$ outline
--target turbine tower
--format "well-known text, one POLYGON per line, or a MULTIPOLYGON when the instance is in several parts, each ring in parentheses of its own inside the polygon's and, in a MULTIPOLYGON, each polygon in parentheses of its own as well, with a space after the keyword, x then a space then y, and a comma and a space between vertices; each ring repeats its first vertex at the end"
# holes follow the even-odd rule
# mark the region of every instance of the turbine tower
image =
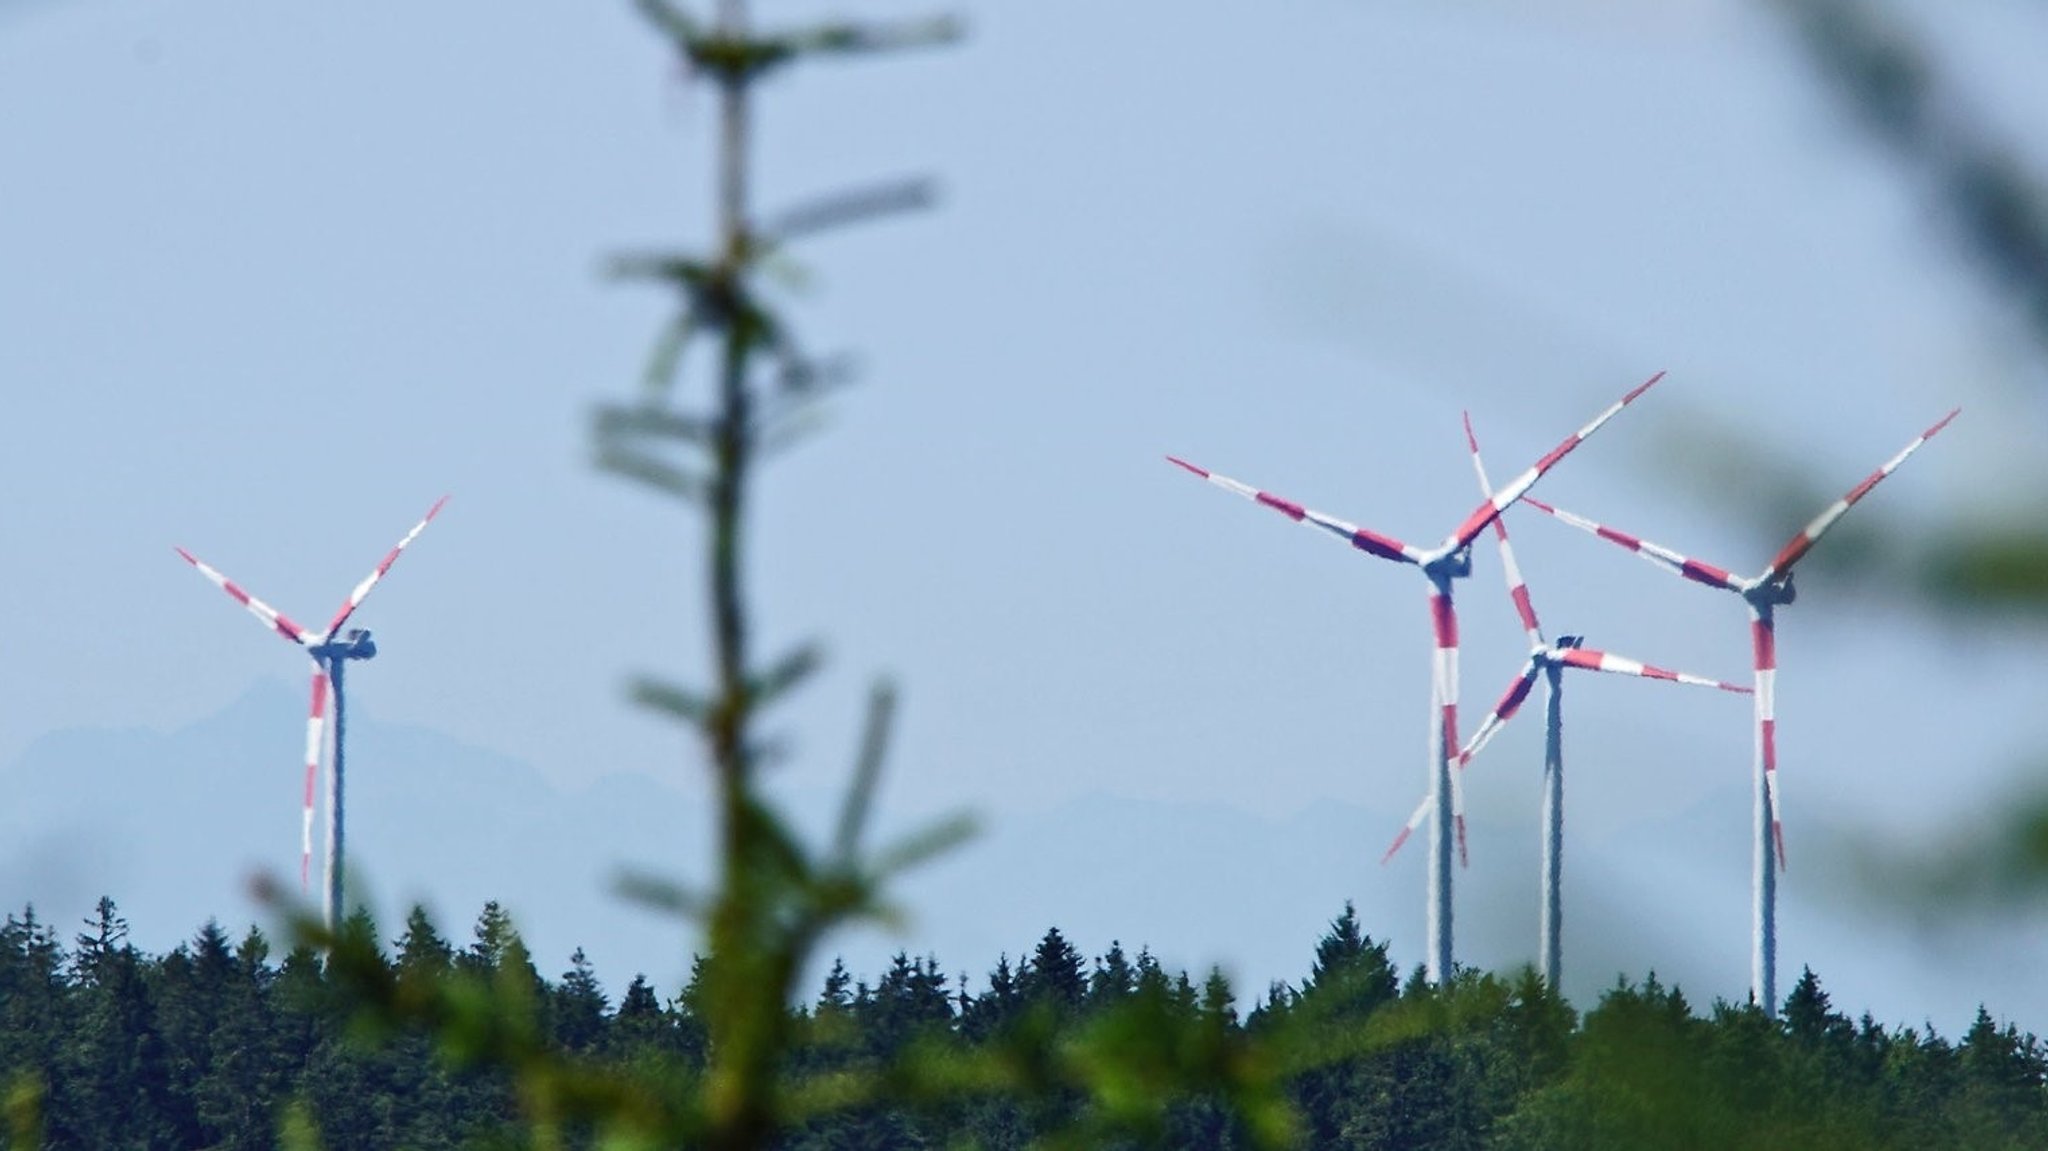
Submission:
POLYGON ((1750 613, 1754 671, 1753 934, 1751 993, 1756 1003, 1770 1017, 1776 1016, 1776 879, 1785 862, 1777 771, 1774 691, 1777 660, 1775 645, 1775 611, 1794 602, 1793 567, 1846 512, 1959 414, 1960 408, 1950 411, 1798 532, 1757 576, 1745 578, 1651 542, 1532 499, 1527 502, 1555 518, 1628 549, 1658 567, 1695 582, 1734 593, 1743 599, 1750 613))
POLYGON ((301 890, 308 885, 312 848, 315 799, 323 756, 331 747, 332 759, 326 778, 326 837, 323 867, 323 920, 330 933, 345 910, 343 886, 345 727, 344 669, 348 661, 371 659, 377 652, 368 629, 341 630, 369 593, 447 502, 444 495, 351 592, 325 629, 315 632, 302 627, 181 547, 175 549, 180 556, 240 604, 269 629, 305 649, 312 662, 311 695, 306 742, 301 841, 301 890), (332 724, 328 723, 329 696, 332 700, 332 724))
MULTIPOLYGON (((1583 646, 1582 636, 1563 635, 1553 644, 1545 640, 1529 592, 1510 545, 1503 516, 1493 522, 1509 593, 1529 641, 1530 652, 1524 669, 1458 755, 1454 768, 1452 800, 1462 856, 1464 842, 1461 777, 1466 767, 1525 703, 1540 673, 1545 680, 1547 724, 1543 778, 1541 862, 1539 905, 1539 954, 1542 976, 1553 990, 1561 989, 1561 872, 1563 839, 1562 674, 1566 667, 1621 674, 1750 694, 1748 687, 1655 666, 1583 646)), ((1428 813, 1432 801, 1426 796, 1382 858, 1383 863, 1397 852, 1428 813)), ((1468 442, 1482 494, 1493 493, 1468 416, 1465 420, 1468 442)))
POLYGON ((1319 529, 1373 556, 1418 567, 1429 583, 1429 601, 1434 639, 1427 781, 1438 817, 1431 824, 1431 858, 1426 880, 1426 974, 1429 981, 1441 983, 1452 974, 1451 836, 1451 758, 1459 746, 1456 718, 1458 696, 1457 629, 1452 590, 1454 580, 1469 575, 1471 542, 1566 455, 1661 379, 1661 371, 1633 389, 1483 502, 1436 547, 1422 549, 1333 517, 1170 456, 1169 461, 1199 477, 1289 517, 1296 522, 1319 529))

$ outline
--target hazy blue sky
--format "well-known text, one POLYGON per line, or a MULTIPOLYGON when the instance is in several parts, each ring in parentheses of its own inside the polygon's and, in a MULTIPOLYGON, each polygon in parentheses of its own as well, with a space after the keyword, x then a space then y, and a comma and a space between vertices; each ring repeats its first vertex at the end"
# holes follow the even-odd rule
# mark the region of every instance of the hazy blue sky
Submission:
MULTIPOLYGON (((1405 539, 1438 539, 1476 501, 1457 422, 1470 406, 1496 474, 1509 474, 1654 369, 1670 379, 1545 482, 1544 496, 1750 572, 1799 524, 1728 505, 1751 459, 1702 464, 1687 432, 1739 433, 1830 489, 1845 488, 1951 406, 1965 415, 1866 506, 1871 519, 1904 534, 2002 501, 2043 474, 2040 366, 1947 242, 1929 196, 1854 133, 1765 5, 1699 0, 1650 6, 1302 2, 1210 5, 964 2, 972 37, 953 51, 802 69, 765 89, 758 183, 763 211, 851 181, 930 171, 945 189, 938 211, 809 244, 799 321, 813 346, 855 350, 865 370, 825 436, 770 471, 751 557, 766 644, 828 636, 832 674, 785 717, 805 753, 783 775, 791 790, 830 788, 843 771, 867 674, 886 669, 907 689, 889 801, 915 813, 970 805, 995 821, 1092 793, 1194 799, 1276 816, 1332 800, 1403 811, 1422 788, 1428 644, 1419 580, 1196 483, 1161 462, 1168 450, 1405 539)), ((438 494, 453 501, 363 613, 384 654, 350 679, 358 707, 528 761, 562 787, 644 772, 703 790, 681 735, 623 702, 631 671, 696 674, 703 651, 695 523, 589 467, 591 407, 629 394, 666 299, 597 275, 606 253, 705 235, 712 105, 621 3, 280 5, 0 0, 0 565, 6 572, 0 763, 56 729, 188 724, 302 662, 176 560, 182 543, 297 617, 319 620, 438 494)), ((1803 818, 1819 809, 1872 832, 1957 825, 2047 736, 2039 637, 1947 630, 1817 573, 1782 619, 1779 710, 1793 897, 1803 818)), ((1574 691, 1572 834, 1598 841, 1749 778, 1748 711, 1740 701, 1646 684, 1597 682, 1574 691)), ((1736 678, 1749 666, 1742 608, 1562 529, 1514 520, 1545 623, 1643 659, 1736 678)), ((1972 102, 2015 132, 2039 129, 2048 11, 1990 2, 1939 10, 1938 45, 1972 102)), ((1463 589, 1467 710, 1489 704, 1522 658, 1492 554, 1463 589)), ((1534 830, 1538 731, 1526 722, 1499 739, 1471 781, 1477 816, 1534 830)), ((1371 926, 1420 953, 1420 858, 1374 866, 1389 828, 1358 829, 1356 887, 1414 886, 1410 919, 1371 926)), ((296 849, 296 745, 276 749, 280 867, 296 849)), ((1747 917, 1726 923, 1728 995, 1746 978, 1747 917)), ((1783 963, 1828 969, 1787 914, 1783 963)), ((763 24, 802 20, 823 5, 762 3, 763 24)))

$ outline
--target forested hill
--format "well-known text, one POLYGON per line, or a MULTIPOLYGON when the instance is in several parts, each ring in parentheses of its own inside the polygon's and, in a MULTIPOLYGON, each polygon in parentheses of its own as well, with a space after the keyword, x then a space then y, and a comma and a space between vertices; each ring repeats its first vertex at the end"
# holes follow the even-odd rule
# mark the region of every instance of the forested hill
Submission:
MULTIPOLYGON (((1307 1146, 1323 1148, 2048 1147, 2048 1048, 1983 1011, 1962 1037, 1884 1025, 1835 1010, 1812 971, 1797 981, 1778 1022, 1747 1006, 1696 1005, 1654 977, 1614 987, 1583 1018, 1529 975, 1463 974, 1442 990, 1399 976, 1348 906, 1314 947, 1300 981, 1241 995, 1221 974, 1167 971, 1143 948, 1086 958, 1053 928, 1031 949, 972 976, 900 954, 887 970, 860 978, 836 964, 811 1002, 792 1006, 799 1076, 883 1063, 915 1044, 940 1058, 1035 1037, 1041 1048, 1105 1025, 1112 1007, 1153 1006, 1152 1040, 1204 1050, 1203 1036, 1268 1035, 1307 1146)), ((130 944, 117 907, 104 899, 93 922, 70 939, 26 909, 0 927, 0 1075, 19 1131, 39 1122, 45 1148, 273 1148, 287 1118, 331 1148, 446 1148, 510 1138, 518 1112, 509 1079, 462 1069, 463 1041, 365 1027, 313 951, 278 953, 256 929, 237 942, 211 923, 169 954, 147 955, 130 944)), ((704 1047, 696 981, 670 993, 637 976, 611 994, 578 951, 558 978, 544 978, 506 915, 491 903, 459 948, 416 912, 378 959, 392 984, 454 972, 520 988, 530 1018, 510 1021, 600 1065, 689 1080, 701 1069, 704 1047)), ((1022 1147, 1063 1119, 1059 1094, 1027 1105, 992 1098, 951 1100, 928 1111, 857 1111, 805 1129, 786 1142, 791 1148, 1022 1147)), ((1237 1147, 1241 1135, 1224 1100, 1194 1096, 1173 1101, 1158 1143, 1187 1149, 1237 1147)), ((381 940, 377 927, 359 916, 344 934, 381 940)))

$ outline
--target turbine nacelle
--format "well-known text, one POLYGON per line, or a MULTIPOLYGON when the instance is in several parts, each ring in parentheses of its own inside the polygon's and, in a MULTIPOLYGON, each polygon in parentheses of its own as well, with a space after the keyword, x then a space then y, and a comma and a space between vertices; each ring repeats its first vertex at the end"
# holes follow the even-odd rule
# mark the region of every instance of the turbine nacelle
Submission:
POLYGON ((377 649, 368 629, 350 628, 339 640, 322 638, 309 646, 309 653, 318 659, 326 661, 343 660, 365 660, 375 657, 377 649))
POLYGON ((1473 571, 1473 544, 1461 543, 1422 563, 1421 569, 1433 575, 1446 575, 1453 580, 1462 580, 1473 571))
POLYGON ((1459 544, 1454 541, 1426 554, 1419 564, 1426 573, 1434 577, 1449 579, 1469 578, 1472 570, 1472 549, 1470 543, 1459 544))
POLYGON ((1760 577, 1745 584, 1740 591, 1743 598, 1760 608, 1788 605, 1795 601, 1797 595, 1792 572, 1788 571, 1773 579, 1760 577))

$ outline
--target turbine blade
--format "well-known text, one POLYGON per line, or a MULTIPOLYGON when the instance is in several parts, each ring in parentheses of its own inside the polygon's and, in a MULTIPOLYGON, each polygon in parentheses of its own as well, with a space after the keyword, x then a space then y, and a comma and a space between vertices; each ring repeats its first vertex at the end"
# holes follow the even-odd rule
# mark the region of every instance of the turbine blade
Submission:
POLYGON ((1531 690, 1540 667, 1538 659, 1533 655, 1524 674, 1513 682, 1468 745, 1460 750, 1451 766, 1450 779, 1456 837, 1461 866, 1469 866, 1462 780, 1464 771, 1473 757, 1519 709, 1531 690))
POLYGON ((302 815, 302 845, 301 876, 302 894, 309 888, 317 784, 326 746, 327 721, 328 677, 324 667, 315 661, 311 684, 311 699, 306 741, 302 815))
POLYGON ((1552 649, 1550 656, 1566 665, 1593 670, 1718 689, 1732 693, 1753 694, 1753 689, 1746 686, 1646 664, 1612 653, 1581 647, 1552 649))
POLYGON ((370 592, 398 559, 403 550, 418 537, 447 501, 448 497, 444 495, 433 504, 421 521, 416 524, 383 559, 370 574, 357 585, 329 624, 324 634, 330 638, 340 629, 370 592))
POLYGON ((1742 581, 1728 570, 1684 555, 1664 546, 1585 518, 1542 501, 1532 496, 1525 496, 1522 502, 1556 519, 1627 549, 1656 566, 1685 578, 1710 586, 1738 592, 1742 591, 1742 581))
POLYGON ((1664 374, 1661 370, 1630 391, 1577 432, 1567 438, 1479 506, 1445 542, 1444 549, 1450 551, 1466 546, 1507 508, 1520 499, 1549 470, 1624 408, 1661 380, 1664 374))
POLYGON ((268 627, 290 640, 303 646, 308 642, 308 636, 304 629, 274 608, 250 594, 220 572, 179 546, 173 550, 186 561, 268 627))
POLYGON ((1169 462, 1220 487, 1275 510, 1299 523, 1318 528, 1370 554, 1398 562, 1421 563, 1425 553, 1400 541, 1302 506, 1277 495, 1257 489, 1233 479, 1206 470, 1174 456, 1166 456, 1169 462))
POLYGON ((1427 794, 1383 855, 1381 864, 1385 865, 1401 848, 1429 815, 1432 808, 1431 798, 1427 794))
MULTIPOLYGON (((1497 540, 1509 593, 1533 650, 1542 647, 1545 643, 1527 586, 1514 555, 1503 516, 1496 516, 1492 522, 1497 540)), ((1487 474, 1468 412, 1464 416, 1464 424, 1474 468, 1483 495, 1490 499, 1494 492, 1487 474)))
POLYGON ((1540 657, 1532 656, 1521 675, 1513 681, 1467 745, 1458 753, 1457 764, 1461 771, 1477 755, 1521 708, 1532 691, 1541 669, 1540 657))
POLYGON ((1758 579, 1761 583, 1784 578, 1790 570, 1848 510, 1895 470, 1928 440, 1938 433, 1960 413, 1957 407, 1911 442, 1818 516, 1788 542, 1758 579))
MULTIPOLYGON (((1425 796, 1418 807, 1384 853, 1380 862, 1383 866, 1390 861, 1428 816, 1433 806, 1430 798, 1425 796)), ((1453 790, 1454 822, 1461 866, 1469 866, 1469 856, 1466 842, 1464 816, 1462 810, 1462 793, 1457 782, 1457 775, 1454 769, 1453 778, 1453 790)))

